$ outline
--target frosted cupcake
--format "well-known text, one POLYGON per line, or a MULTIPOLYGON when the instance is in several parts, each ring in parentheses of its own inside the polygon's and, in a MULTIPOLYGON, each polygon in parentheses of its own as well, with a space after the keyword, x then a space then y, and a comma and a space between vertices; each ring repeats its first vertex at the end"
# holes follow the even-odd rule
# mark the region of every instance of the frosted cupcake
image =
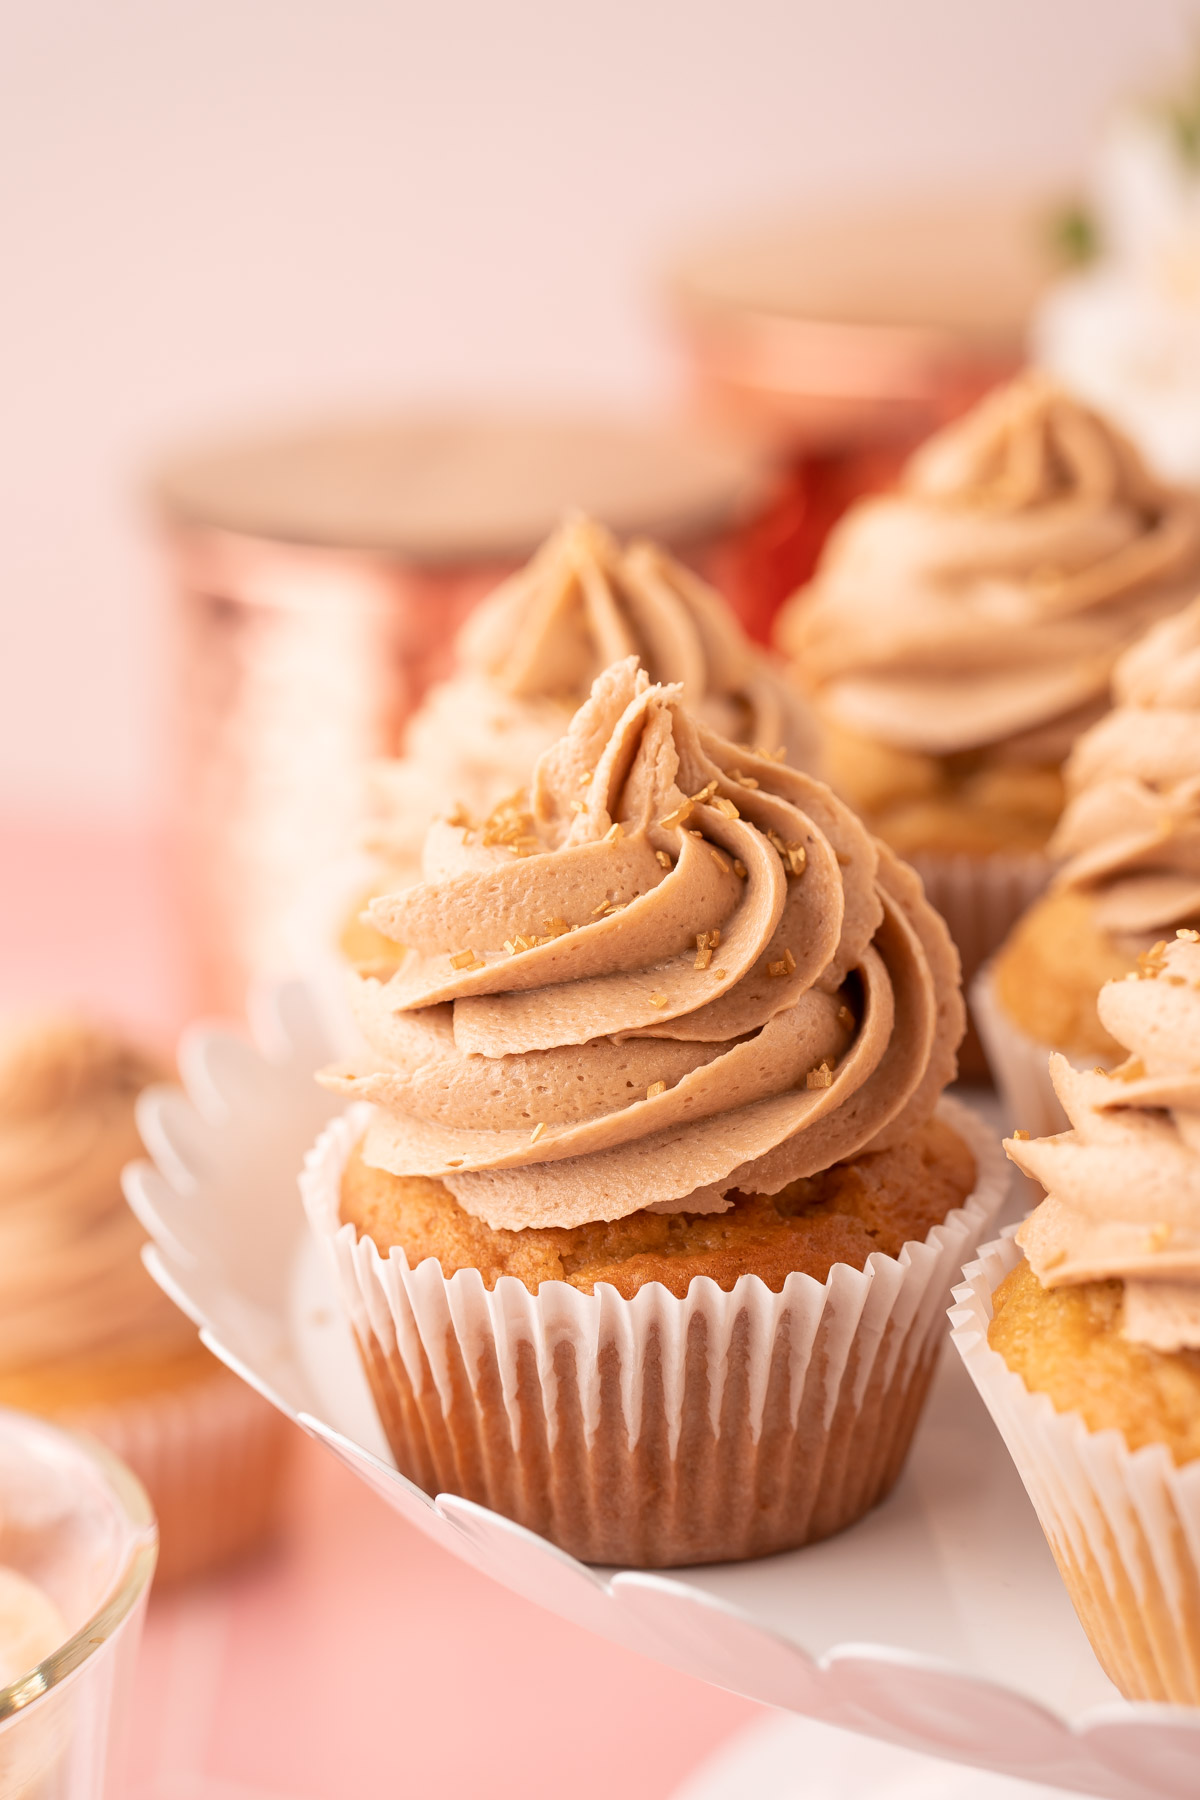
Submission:
POLYGON ((143 1152, 133 1115, 138 1092, 163 1072, 137 1050, 82 1022, 64 1018, 10 1027, 0 1038, 0 1402, 47 1416, 95 1435, 131 1466, 151 1496, 161 1525, 160 1578, 169 1579, 209 1569, 262 1542, 274 1526, 289 1427, 200 1344, 194 1327, 159 1290, 141 1264, 144 1234, 121 1196, 121 1168, 143 1152))
POLYGON ((1084 267, 1052 288, 1033 321, 1033 347, 1038 360, 1091 403, 1104 409, 1137 443, 1150 465, 1170 481, 1200 488, 1200 160, 1200 66, 1183 92, 1125 108, 1108 124, 1099 148, 1081 217, 1089 256, 1084 267))
MULTIPOLYGON (((706 723, 736 743, 785 754, 794 764, 812 766, 816 736, 809 712, 770 658, 748 640, 731 610, 714 589, 656 545, 640 540, 623 549, 602 526, 583 517, 566 522, 525 566, 478 607, 458 636, 456 675, 433 689, 408 727, 404 757, 376 767, 371 780, 371 819, 365 838, 381 865, 374 892, 418 880, 425 831, 437 816, 481 823, 526 780, 539 755, 561 736, 598 674, 612 662, 634 653, 655 680, 681 683, 686 700, 706 723)), ((389 951, 355 921, 348 928, 343 944, 352 961, 371 967, 389 951)))
POLYGON ((722 739, 685 707, 679 685, 652 685, 632 657, 603 673, 563 739, 538 762, 510 849, 443 821, 430 829, 423 884, 371 903, 373 925, 407 950, 389 980, 361 979, 356 1006, 374 1063, 328 1076, 329 1085, 362 1102, 330 1130, 310 1160, 304 1185, 312 1226, 326 1242, 398 1466, 429 1491, 445 1487, 503 1511, 587 1560, 664 1565, 757 1555, 807 1542, 846 1526, 888 1492, 902 1464, 941 1338, 938 1309, 958 1258, 1001 1198, 985 1135, 964 1111, 940 1103, 964 1023, 954 950, 915 878, 816 780, 722 739))
POLYGON ((1100 1018, 1096 1001, 1105 982, 1135 968, 1159 939, 1179 926, 1200 925, 1200 601, 1157 625, 1120 660, 1114 676, 1115 708, 1079 740, 1065 769, 1069 803, 1049 849, 1065 861, 1048 892, 1015 925, 973 998, 995 1073, 1017 1118, 1036 1131, 1056 1129, 1064 1122, 1046 1075, 1048 1051, 1054 1048, 1081 1067, 1120 1061, 1123 1053, 1100 1018))
POLYGON ((1020 1132, 1004 1145, 1013 1161, 1046 1189, 1046 1198, 1015 1233, 988 1247, 956 1293, 955 1340, 1020 1469, 1083 1625, 1106 1672, 1128 1698, 1200 1703, 1200 933, 1184 930, 1143 964, 1142 972, 1105 985, 1099 1000, 1099 1017, 1114 1040, 1132 1053, 1115 1071, 1078 1071, 1057 1055, 1050 1069, 1071 1129, 1039 1140, 1020 1132))
POLYGON ((944 912, 970 976, 1050 874, 1044 848, 1062 808, 1062 764, 1078 734, 1104 710, 1114 659, 1142 630, 1192 597, 1200 568, 1200 509, 1152 478, 1121 434, 1042 376, 1028 374, 988 397, 966 418, 933 437, 910 462, 898 493, 860 502, 834 530, 813 583, 784 610, 778 634, 820 710, 829 778, 873 830, 919 867, 932 902, 944 912))

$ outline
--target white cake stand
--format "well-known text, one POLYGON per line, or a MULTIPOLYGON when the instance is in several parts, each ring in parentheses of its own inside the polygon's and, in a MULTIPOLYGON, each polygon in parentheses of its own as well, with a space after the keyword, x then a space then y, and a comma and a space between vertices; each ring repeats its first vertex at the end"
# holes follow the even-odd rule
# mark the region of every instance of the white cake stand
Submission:
MULTIPOLYGON (((192 1028, 180 1048, 185 1090, 158 1087, 143 1097, 139 1121, 152 1158, 127 1172, 127 1194, 153 1240, 147 1264, 222 1360, 325 1445, 414 1525, 503 1584, 600 1634, 711 1682, 791 1713, 985 1771, 1113 1800, 1194 1800, 1200 1792, 1200 1710, 1129 1704, 1120 1699, 1090 1652, 1008 1454, 951 1352, 941 1367, 904 1476, 891 1497, 853 1529, 820 1545, 755 1562, 660 1572, 591 1569, 487 1509, 452 1495, 428 1496, 394 1470, 320 1257, 308 1238, 295 1180, 305 1154, 334 1107, 311 1076, 331 1052, 312 992, 288 983, 257 998, 253 1042, 218 1029, 192 1028)), ((766 1800, 791 1789, 741 1786, 766 1800)), ((955 1795, 973 1794, 960 1770, 955 1795)), ((838 1800, 857 1793, 847 1776, 838 1800)))

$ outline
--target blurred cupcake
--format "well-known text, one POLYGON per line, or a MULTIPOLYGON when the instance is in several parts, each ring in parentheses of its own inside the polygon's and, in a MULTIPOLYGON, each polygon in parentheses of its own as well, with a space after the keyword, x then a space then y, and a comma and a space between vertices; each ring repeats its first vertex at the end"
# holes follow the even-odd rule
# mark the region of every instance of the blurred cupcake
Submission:
POLYGON ((200 1344, 194 1327, 158 1289, 140 1262, 144 1234, 121 1197, 121 1167, 142 1153, 133 1111, 140 1088, 164 1075, 158 1066, 118 1039, 71 1018, 11 1026, 0 1038, 0 1403, 48 1416, 95 1435, 128 1463, 149 1491, 161 1524, 160 1580, 209 1569, 263 1541, 274 1526, 288 1426, 200 1344))
POLYGON ((1079 740, 1064 771, 1070 799, 1049 850, 1067 860, 1047 893, 1018 921, 972 996, 995 1075, 1016 1117, 1037 1133, 1057 1129, 1065 1123, 1047 1075, 1047 1055, 1054 1048, 1079 1067, 1120 1061, 1123 1052, 1101 1020, 1096 1001, 1105 982, 1132 970, 1152 954, 1157 939, 1180 926, 1200 926, 1200 601, 1157 625, 1119 661, 1114 676, 1115 708, 1079 740))
POLYGON ((1128 1698, 1200 1705, 1200 933, 1182 930, 1139 973, 1105 985, 1098 1006, 1104 1027, 1131 1055, 1115 1071, 1075 1071, 1061 1055, 1052 1059, 1052 1076, 1072 1129, 1034 1141, 1021 1132, 1004 1145, 1013 1161, 1046 1189, 1046 1198, 1015 1233, 988 1247, 956 1292, 955 1341, 1021 1472, 1079 1616, 1107 1673, 1128 1698))
POLYGON ((1034 317, 1033 343, 1036 358, 1082 397, 1105 411, 1135 442, 1151 466, 1168 481, 1200 488, 1200 130, 1200 66, 1198 62, 1178 92, 1126 107, 1107 125, 1082 207, 1073 215, 1076 245, 1083 253, 1083 266, 1052 289, 1034 317))
POLYGON ((825 730, 826 773, 872 829, 919 868, 931 900, 947 919, 969 977, 1043 885, 1050 871, 1044 850, 1063 804, 1061 766, 1076 737, 1106 706, 1111 669, 1119 652, 1152 622, 1190 600, 1200 573, 1200 502, 1175 494, 1150 477, 1128 442, 1098 416, 1040 375, 1027 374, 987 398, 966 418, 934 436, 911 461, 897 494, 860 502, 834 531, 813 582, 785 608, 778 634, 817 705, 825 730))
MULTIPOLYGON (((661 548, 642 540, 622 549, 609 532, 588 518, 565 522, 523 569, 503 583, 470 617, 457 638, 458 669, 453 678, 432 690, 409 726, 404 757, 375 767, 367 845, 381 860, 375 893, 417 881, 425 832, 435 817, 484 822, 497 805, 525 783, 536 760, 564 731, 597 675, 612 662, 634 653, 654 680, 680 682, 688 702, 708 725, 737 743, 783 753, 800 766, 812 765, 816 733, 806 708, 768 656, 748 640, 734 614, 717 592, 661 548)), ((394 951, 357 918, 346 927, 342 946, 352 962, 368 968, 394 958, 394 951)))
POLYGON ((632 657, 608 670, 505 818, 519 828, 508 842, 441 821, 430 829, 423 884, 371 903, 372 923, 407 950, 389 981, 360 980, 356 1007, 374 1064, 328 1075, 328 1085, 364 1102, 334 1124, 311 1157, 303 1184, 312 1226, 326 1242, 397 1465, 430 1492, 447 1489, 499 1509, 586 1560, 659 1566, 762 1555, 842 1529, 888 1493, 901 1467, 941 1340, 940 1307, 957 1262, 1002 1198, 994 1151, 972 1115, 940 1101, 964 1024, 954 949, 914 877, 816 780, 721 738, 685 706, 679 685, 652 685, 632 657))

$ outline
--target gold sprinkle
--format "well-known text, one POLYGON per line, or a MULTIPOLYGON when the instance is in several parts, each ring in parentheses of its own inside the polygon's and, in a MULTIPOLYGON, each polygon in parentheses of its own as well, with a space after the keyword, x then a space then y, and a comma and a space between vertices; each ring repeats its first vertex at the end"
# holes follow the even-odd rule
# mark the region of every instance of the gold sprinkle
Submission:
POLYGON ((518 791, 497 805, 483 826, 481 841, 485 847, 505 847, 518 857, 541 847, 539 839, 533 831, 533 817, 523 804, 526 797, 523 791, 518 791))
POLYGON ((618 842, 624 837, 624 830, 623 825, 619 822, 615 822, 608 830, 603 841, 614 843, 618 842))
POLYGON ((710 845, 709 848, 709 854, 723 874, 730 872, 730 863, 721 851, 710 845))
POLYGON ((467 948, 450 955, 449 959, 451 967, 456 970, 472 969, 478 967, 484 966, 482 960, 476 957, 476 953, 473 949, 467 948))
POLYGON ((781 746, 775 749, 764 747, 757 747, 754 753, 763 759, 775 762, 783 762, 786 758, 786 746, 781 746))
POLYGON ((594 771, 586 770, 580 774, 577 785, 586 786, 592 781, 594 771))
POLYGON ((598 904, 593 910, 591 916, 594 918, 598 917, 608 909, 609 902, 606 900, 598 904))
POLYGON ((650 1100, 666 1091, 666 1083, 662 1080, 658 1080, 650 1085, 647 1090, 646 1098, 650 1100))
POLYGON ((504 940, 504 949, 512 956, 518 953, 517 943, 513 940, 504 940))
POLYGON ((703 932, 696 935, 695 942, 697 953, 694 965, 696 970, 705 970, 711 963, 715 946, 709 933, 703 932))
POLYGON ((1093 1075, 1104 1077, 1108 1078, 1109 1071, 1100 1065, 1095 1065, 1092 1071, 1093 1075))
POLYGON ((571 812, 578 815, 586 812, 586 807, 584 802, 577 798, 573 798, 570 802, 570 808, 571 812))
POLYGON ((1189 942, 1200 942, 1200 931, 1188 928, 1178 928, 1176 934, 1177 939, 1189 942))
POLYGON ((849 1007, 843 1004, 839 1007, 836 1015, 837 1021, 847 1029, 854 1029, 856 1024, 855 1016, 849 1007))
POLYGON ((659 1009, 665 1008, 668 1003, 668 996, 661 994, 651 994, 650 999, 651 1005, 659 1009))
POLYGON ((718 927, 713 927, 708 934, 708 941, 711 947, 716 948, 721 943, 721 929, 718 927))
POLYGON ((703 841, 703 833, 700 829, 688 828, 686 834, 691 836, 696 839, 703 841))
POLYGON ((821 1064, 807 1073, 806 1078, 806 1085, 808 1089, 822 1089, 830 1087, 833 1082, 833 1073, 827 1061, 823 1060, 821 1064))
POLYGON ((796 967, 795 959, 789 948, 785 948, 783 956, 779 959, 768 964, 768 974, 773 977, 785 977, 791 975, 796 967))
POLYGON ((1165 968, 1165 960, 1166 942, 1161 940, 1148 951, 1140 953, 1137 958, 1137 972, 1140 979, 1155 979, 1165 968))
POLYGON ((798 876, 803 873, 807 863, 807 851, 803 844, 796 842, 788 842, 785 846, 785 858, 788 864, 789 872, 794 876, 798 876))
POLYGON ((531 1145, 536 1144, 547 1131, 547 1126, 545 1122, 539 1122, 534 1128, 531 1134, 530 1141, 531 1145))
POLYGON ((733 863, 733 868, 736 875, 743 880, 747 878, 747 870, 745 864, 739 859, 735 859, 733 863))
POLYGON ((473 821, 462 803, 458 802, 451 813, 446 817, 446 823, 453 827, 468 829, 473 828, 473 821))
POLYGON ((624 909, 625 903, 612 902, 605 907, 605 916, 610 916, 624 909))
POLYGON ((760 785, 757 779, 746 775, 741 770, 736 770, 732 772, 732 779, 744 787, 750 789, 758 789, 760 785))
POLYGON ((706 804, 716 792, 718 782, 714 779, 698 792, 690 797, 691 804, 706 804))
POLYGON ((453 1159, 448 1159, 446 1166, 452 1168, 458 1168, 462 1166, 464 1159, 460 1158, 453 1159))
POLYGON ((1030 1140, 1030 1132, 1022 1128, 1015 1128, 1012 1133, 1013 1140, 1024 1142, 1030 1140))
POLYGON ((569 934, 572 928, 563 918, 557 917, 543 919, 543 929, 547 939, 552 940, 565 934, 569 934))
POLYGON ((669 870, 673 867, 670 856, 663 849, 656 851, 656 859, 662 867, 669 870))
POLYGON ((661 828, 671 829, 682 824, 690 814, 692 810, 693 802, 686 798, 680 806, 657 822, 661 828))
POLYGON ((713 971, 715 979, 722 980, 727 977, 727 970, 723 968, 719 968, 713 971))
POLYGON ((732 819, 740 819, 741 815, 735 804, 727 798, 719 796, 712 801, 712 807, 726 817, 732 819))
POLYGON ((1166 979, 1168 985, 1179 987, 1185 987, 1187 984, 1184 977, 1176 975, 1168 975, 1166 979))

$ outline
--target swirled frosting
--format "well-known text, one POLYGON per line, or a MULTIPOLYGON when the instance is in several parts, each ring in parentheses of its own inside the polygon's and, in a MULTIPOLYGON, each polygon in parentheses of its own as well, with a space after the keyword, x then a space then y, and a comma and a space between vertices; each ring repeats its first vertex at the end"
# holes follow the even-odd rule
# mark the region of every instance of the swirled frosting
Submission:
POLYGON ((357 981, 357 1016, 377 1063, 326 1075, 329 1086, 376 1104, 363 1149, 366 1162, 397 1174, 440 1178, 467 1210, 499 1229, 617 1219, 641 1209, 724 1211, 729 1190, 769 1193, 926 1120, 953 1071, 964 1020, 954 947, 912 872, 874 839, 821 782, 723 739, 686 707, 681 684, 652 684, 632 656, 604 672, 560 741, 540 759, 526 799, 501 811, 483 833, 438 821, 426 841, 424 883, 371 902, 373 924, 407 949, 393 977, 357 981))
POLYGON ((1115 708, 1079 740, 1065 768, 1069 798, 1050 852, 1069 859, 1059 873, 1056 885, 1093 894, 1097 924, 1114 935, 1154 932, 1200 916, 1200 603, 1198 599, 1181 613, 1158 624, 1119 661, 1114 676, 1115 708))
POLYGON ((154 1355, 195 1344, 195 1331, 145 1272, 139 1257, 145 1236, 121 1195, 120 1174, 124 1164, 142 1152, 133 1114, 137 1092, 163 1072, 126 1045, 86 1025, 65 1018, 9 1027, 0 1040, 0 1372, 8 1374, 104 1354, 154 1355))
POLYGON ((1027 374, 989 396, 970 415, 934 436, 910 461, 898 493, 861 501, 834 530, 813 582, 785 609, 779 636, 824 711, 851 732, 903 748, 941 755, 1002 744, 1039 762, 1059 761, 1105 697, 1114 659, 1142 629, 1189 598, 1200 568, 1200 505, 1151 479, 1133 448, 1117 431, 1042 375, 1027 374))
POLYGON ((1076 1070, 1057 1052, 1049 1059, 1053 1084, 1072 1126, 1065 1134, 1035 1140, 1006 1139, 1005 1149, 1016 1165, 1043 1185, 1048 1194, 1016 1234, 1034 1272, 1046 1288, 1112 1278, 1124 1281, 1123 1335, 1159 1349, 1200 1348, 1200 935, 1187 929, 1142 957, 1138 973, 1107 983, 1099 996, 1100 1019, 1108 1030, 1132 1055, 1112 1072, 1076 1070))
POLYGON ((1132 109, 1113 121, 1101 143, 1088 188, 1088 203, 1100 253, 1086 268, 1062 280, 1049 293, 1033 322, 1032 341, 1037 360, 1120 424, 1164 478, 1190 486, 1200 485, 1200 170, 1176 126, 1189 113, 1194 131, 1197 104, 1195 92, 1180 105, 1132 109))
POLYGON ((538 756, 560 737, 597 675, 613 661, 634 653, 654 680, 679 683, 687 701, 709 725, 737 743, 785 751, 793 762, 809 767, 815 759, 815 734, 806 707, 768 657, 749 642, 724 600, 694 573, 649 541, 622 546, 596 522, 583 518, 566 521, 525 567, 501 585, 468 619, 457 640, 458 672, 433 689, 409 726, 404 757, 375 767, 368 844, 396 866, 415 861, 430 820, 461 807, 471 817, 482 817, 524 782, 538 756))

